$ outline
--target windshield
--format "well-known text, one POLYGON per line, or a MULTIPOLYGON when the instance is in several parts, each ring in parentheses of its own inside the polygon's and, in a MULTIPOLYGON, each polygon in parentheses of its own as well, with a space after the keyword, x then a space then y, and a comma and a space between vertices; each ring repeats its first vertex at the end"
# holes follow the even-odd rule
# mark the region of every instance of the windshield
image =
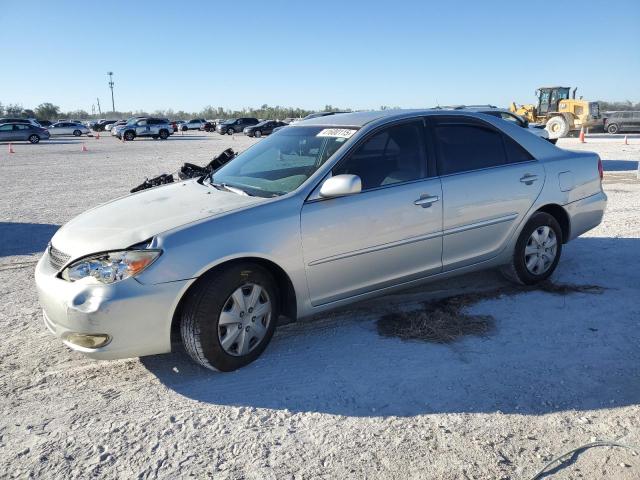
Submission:
POLYGON ((286 194, 298 188, 354 134, 356 129, 332 129, 315 127, 298 127, 284 129, 256 144, 214 173, 213 184, 223 184, 241 189, 251 195, 270 197, 286 194))

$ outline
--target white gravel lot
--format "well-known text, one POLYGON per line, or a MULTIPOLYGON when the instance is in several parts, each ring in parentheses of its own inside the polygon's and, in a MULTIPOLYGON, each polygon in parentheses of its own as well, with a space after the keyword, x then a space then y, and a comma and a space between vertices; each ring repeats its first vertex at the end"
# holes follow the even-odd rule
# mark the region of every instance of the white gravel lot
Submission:
MULTIPOLYGON (((33 282, 34 265, 56 228, 86 209, 128 192, 145 177, 176 170, 184 161, 203 164, 226 147, 244 149, 256 140, 191 132, 162 141, 144 140, 122 143, 110 137, 84 139, 88 153, 75 138, 32 145, 14 144, 15 154, 7 154, 7 144, 0 145, 0 365, 0 478, 158 478, 275 479, 348 478, 527 479, 557 454, 598 438, 640 445, 640 183, 636 178, 640 139, 631 135, 627 146, 620 137, 590 135, 585 145, 572 138, 560 141, 559 147, 597 151, 605 161, 605 188, 610 200, 603 225, 566 246, 554 282, 602 286, 605 292, 560 295, 538 291, 505 294, 474 304, 466 313, 494 316, 496 327, 487 337, 469 337, 449 345, 403 341, 378 335, 375 321, 389 311, 417 309, 423 301, 462 293, 497 290, 505 284, 494 271, 422 287, 279 328, 266 353, 252 365, 231 374, 214 374, 192 364, 181 351, 162 356, 99 363, 67 349, 44 328, 33 282)), ((584 451, 545 479, 640 479, 639 452, 606 447, 584 451)))

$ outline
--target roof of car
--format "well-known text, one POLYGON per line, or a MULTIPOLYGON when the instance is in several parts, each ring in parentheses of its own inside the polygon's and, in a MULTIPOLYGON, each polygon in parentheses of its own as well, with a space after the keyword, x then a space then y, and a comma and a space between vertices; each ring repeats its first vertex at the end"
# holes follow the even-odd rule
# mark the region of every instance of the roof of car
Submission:
MULTIPOLYGON (((365 111, 339 114, 314 118, 306 120, 302 120, 291 125, 292 127, 301 126, 343 126, 360 127, 373 122, 384 119, 390 121, 398 119, 407 118, 423 115, 434 115, 451 114, 455 115, 468 114, 474 115, 481 112, 477 110, 466 109, 440 108, 432 108, 428 109, 402 109, 371 111, 365 111)), ((488 110, 491 108, 486 108, 483 110, 488 110)))

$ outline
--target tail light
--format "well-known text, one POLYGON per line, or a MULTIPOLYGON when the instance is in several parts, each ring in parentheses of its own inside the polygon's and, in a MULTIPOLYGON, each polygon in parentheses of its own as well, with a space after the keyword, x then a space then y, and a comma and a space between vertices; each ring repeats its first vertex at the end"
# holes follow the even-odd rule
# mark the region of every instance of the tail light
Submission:
POLYGON ((602 162, 600 158, 598 158, 598 170, 600 179, 602 182, 604 174, 602 162))

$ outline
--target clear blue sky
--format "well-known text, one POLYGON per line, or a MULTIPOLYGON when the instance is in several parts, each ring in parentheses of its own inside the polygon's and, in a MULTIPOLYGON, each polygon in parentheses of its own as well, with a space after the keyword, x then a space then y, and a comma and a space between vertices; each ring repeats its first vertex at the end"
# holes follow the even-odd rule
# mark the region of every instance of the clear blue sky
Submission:
POLYGON ((535 87, 552 84, 579 87, 578 93, 590 99, 640 101, 640 1, 515 1, 470 0, 466 1, 282 1, 276 0, 188 1, 29 1, 7 0, 0 7, 0 40, 3 46, 0 79, 0 102, 33 107, 47 100, 67 110, 82 108, 88 112, 98 96, 104 109, 110 106, 106 71, 114 71, 116 106, 118 110, 165 109, 196 111, 208 105, 236 108, 265 104, 321 109, 326 104, 354 108, 375 108, 381 105, 419 107, 437 104, 532 102, 535 87))

